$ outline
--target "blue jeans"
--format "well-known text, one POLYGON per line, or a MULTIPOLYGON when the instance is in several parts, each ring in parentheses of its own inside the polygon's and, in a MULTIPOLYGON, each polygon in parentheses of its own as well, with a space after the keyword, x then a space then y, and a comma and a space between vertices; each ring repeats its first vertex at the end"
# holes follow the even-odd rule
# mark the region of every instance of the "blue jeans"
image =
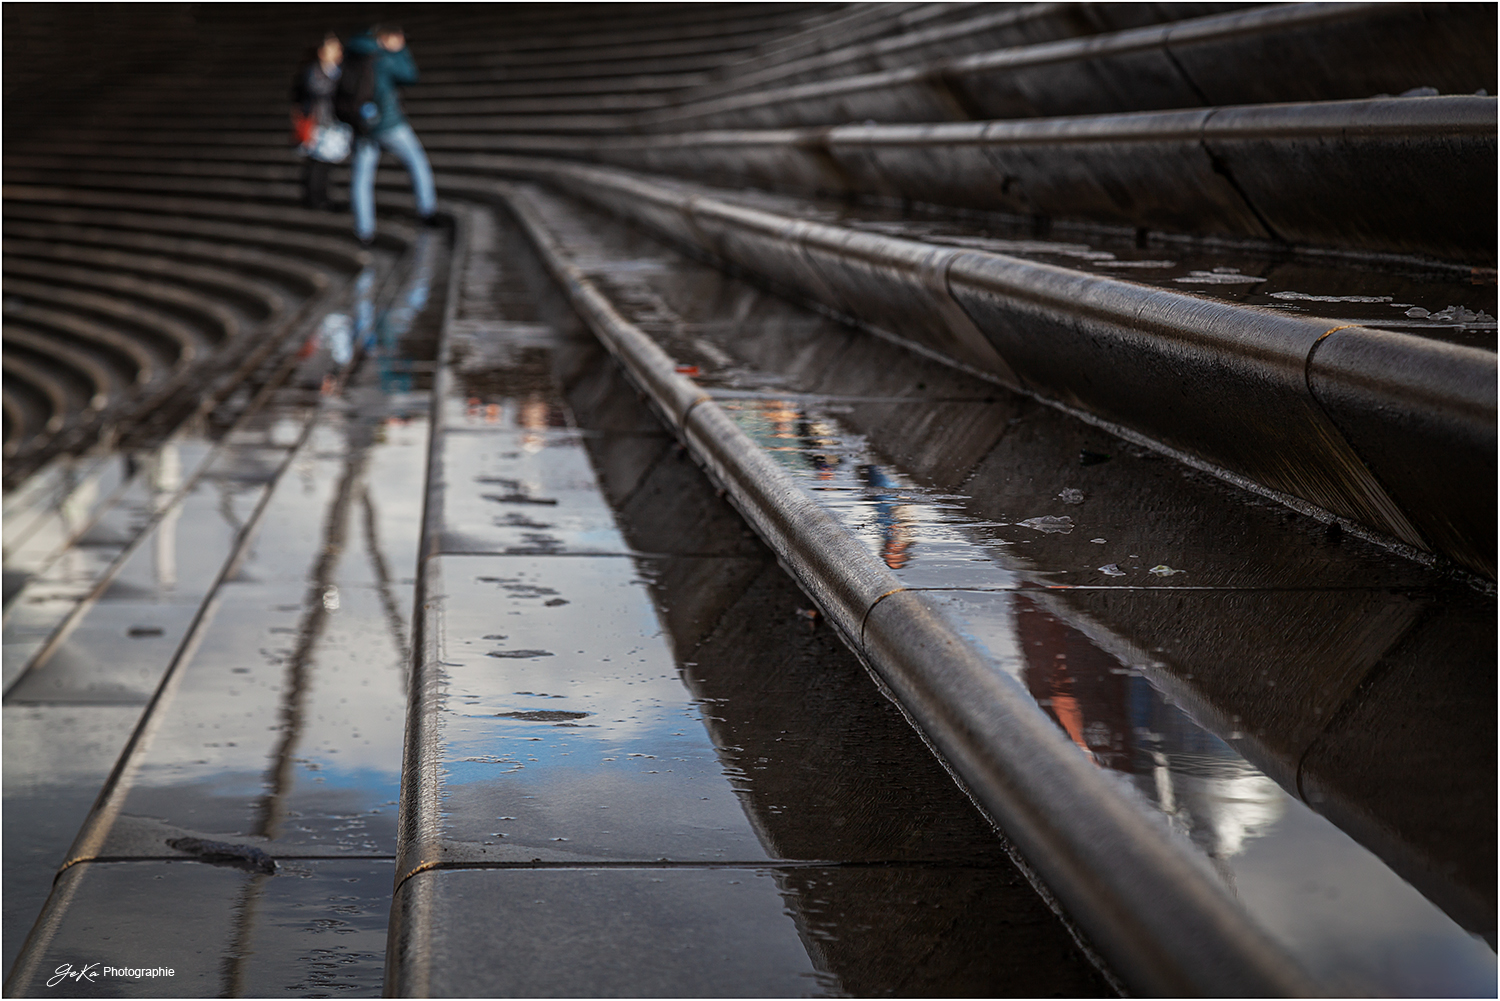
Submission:
POLYGON ((435 189, 431 169, 422 146, 409 125, 402 124, 357 140, 352 157, 350 187, 350 200, 355 222, 355 233, 362 241, 371 239, 375 232, 374 197, 374 179, 382 150, 389 151, 401 161, 411 178, 418 216, 426 218, 436 209, 435 189))

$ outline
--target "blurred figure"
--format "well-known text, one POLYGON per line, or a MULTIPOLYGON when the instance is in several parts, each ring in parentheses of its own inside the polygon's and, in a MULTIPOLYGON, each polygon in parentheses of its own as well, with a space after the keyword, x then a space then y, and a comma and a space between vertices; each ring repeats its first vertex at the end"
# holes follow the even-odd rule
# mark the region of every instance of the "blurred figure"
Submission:
POLYGON ((423 148, 404 117, 396 87, 417 83, 418 71, 407 47, 403 31, 396 26, 378 25, 349 41, 347 65, 337 95, 336 110, 340 118, 353 125, 356 135, 350 181, 350 198, 357 238, 368 247, 375 235, 374 179, 382 150, 391 152, 402 162, 411 178, 418 216, 426 223, 431 224, 436 205, 432 173, 423 148))
POLYGON ((342 72, 343 47, 336 35, 329 33, 318 47, 311 51, 294 79, 291 97, 293 104, 291 116, 304 163, 302 174, 302 205, 313 210, 331 208, 326 192, 331 165, 347 158, 352 137, 350 127, 338 121, 334 113, 334 98, 342 72))

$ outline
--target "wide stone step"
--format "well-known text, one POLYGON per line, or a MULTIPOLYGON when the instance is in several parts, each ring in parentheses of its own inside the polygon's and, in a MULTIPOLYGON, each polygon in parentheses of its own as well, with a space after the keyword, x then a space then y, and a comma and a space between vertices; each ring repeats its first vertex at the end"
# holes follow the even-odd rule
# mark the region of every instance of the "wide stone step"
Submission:
MULTIPOLYGON (((1376 300, 1390 316, 1384 297, 1289 290, 1318 304, 1313 316, 1246 306, 1188 289, 1259 286, 1259 277, 1218 262, 1148 285, 1113 277, 1114 251, 1087 270, 1039 259, 1024 240, 992 244, 1008 252, 979 250, 966 238, 936 240, 902 223, 854 228, 795 203, 555 161, 489 158, 488 168, 544 179, 678 243, 751 272, 803 298, 874 326, 999 382, 1137 434, 1235 480, 1252 483, 1295 505, 1309 504, 1407 547, 1439 554, 1486 577, 1493 575, 1493 497, 1463 472, 1493 461, 1495 348, 1420 336, 1361 312, 1345 317, 1323 307, 1376 300)), ((448 183, 453 191, 477 183, 454 176, 448 183)))
MULTIPOLYGON (((1375 572, 1337 559, 1312 572, 1331 591, 1342 581, 1352 602, 1338 616, 1368 642, 1375 620, 1394 627, 1383 653, 1367 647, 1359 656, 1377 658, 1382 672, 1405 678, 1378 694, 1357 711, 1367 719, 1385 712, 1410 719, 1412 703, 1443 707, 1432 719, 1432 737, 1419 737, 1408 750, 1387 754, 1391 734, 1382 728, 1340 731, 1338 753, 1309 752, 1283 712, 1290 697, 1300 703, 1308 730, 1321 729, 1319 702, 1333 687, 1323 687, 1309 706, 1288 693, 1314 675, 1319 686, 1339 686, 1327 657, 1315 654, 1307 663, 1310 674, 1270 672, 1265 701, 1229 680, 1237 671, 1264 672, 1265 657, 1287 666, 1303 657, 1270 654, 1264 649, 1267 634, 1281 633, 1302 652, 1316 647, 1319 641, 1291 639, 1302 627, 1322 636, 1330 629, 1329 608, 1295 627, 1289 608, 1230 599, 1223 607, 1235 624, 1231 632, 1246 637, 1246 648, 1230 651, 1212 620, 1215 598, 1171 624, 1148 608, 1172 593, 1173 570, 1204 561, 1176 551, 1153 569, 1152 596, 1136 591, 1146 561, 1096 567, 1094 556, 1103 552, 1139 552, 1160 537, 1184 538, 1185 519, 1174 518, 1174 532, 1134 534, 1145 517, 1142 509, 1194 508, 1213 534, 1246 515, 1219 509, 1206 499, 1172 501, 1118 465, 1086 487, 1053 491, 1080 472, 1021 480, 1017 472, 1070 466, 1088 444, 1071 435, 1049 446, 1063 453, 1045 460, 1040 453, 1020 453, 1021 442, 1006 439, 994 412, 1003 401, 977 398, 984 390, 932 371, 913 371, 871 347, 855 353, 835 338, 826 348, 806 333, 798 337, 756 335, 786 325, 774 315, 714 323, 714 303, 732 300, 727 288, 701 300, 685 291, 701 289, 705 277, 681 274, 680 260, 662 268, 660 255, 547 198, 528 194, 534 215, 522 214, 548 254, 566 254, 554 269, 582 283, 586 314, 667 414, 682 414, 681 434, 745 511, 794 506, 721 432, 710 432, 713 405, 725 407, 731 422, 775 458, 801 488, 857 535, 908 590, 937 589, 913 601, 938 596, 942 614, 959 616, 964 637, 984 637, 992 656, 1014 626, 1002 624, 1007 603, 991 596, 955 599, 955 591, 970 588, 1026 588, 1025 581, 1062 597, 1046 605, 1167 689, 1197 720, 1218 720, 1219 732, 1289 790, 1317 789, 1309 798, 1470 929, 1492 937, 1486 866, 1471 871, 1471 876, 1449 884, 1438 872, 1451 872, 1469 852, 1457 846, 1468 823, 1417 834, 1411 818, 1430 815, 1440 801, 1470 803, 1482 829, 1488 801, 1450 788, 1424 805, 1387 803, 1378 770, 1389 778, 1409 767, 1438 732, 1449 732, 1438 717, 1458 709, 1479 665, 1489 662, 1493 635, 1487 623, 1490 599, 1461 589, 1439 602, 1452 619, 1426 627, 1397 626, 1393 606, 1371 614, 1363 586, 1378 578, 1392 583, 1406 575, 1398 560, 1375 572), (1431 652, 1416 653, 1426 644, 1467 635, 1472 646, 1449 648, 1461 666, 1444 682, 1418 663, 1431 652), (1019 520, 1020 512, 1075 510, 1108 538, 1073 541, 1067 524, 1050 533, 1045 518, 1019 520), (599 318, 601 290, 620 316, 636 317, 649 339, 667 350, 675 375, 665 375, 648 345, 621 326, 599 318), (994 542, 1009 542, 982 555, 946 534, 967 522, 994 542), (1435 686, 1428 697, 1413 698, 1406 685, 1424 673, 1435 686), (1277 625, 1236 632, 1260 614, 1277 625), (1401 827, 1409 840, 1397 848, 1387 833, 1401 827), (694 392, 712 394, 684 408, 694 392), (992 560, 1010 572, 986 573, 992 560), (1164 677, 1162 654, 1175 665, 1164 677), (670 385, 674 378, 703 388, 670 385), (1368 740, 1365 752, 1351 746, 1368 740)), ((833 581, 850 581, 848 569, 859 560, 846 555, 819 559, 819 550, 831 544, 817 529, 818 518, 771 516, 770 522, 750 516, 768 540, 779 537, 791 543, 775 546, 811 593, 836 603, 850 599, 833 581)), ((1255 566, 1268 573, 1256 586, 1310 584, 1307 558, 1292 550, 1247 560, 1229 557, 1222 570, 1255 566)), ((858 616, 865 658, 899 674, 931 671, 932 645, 903 669, 880 657, 899 657, 899 642, 881 649, 873 638, 886 600, 858 616)), ((1201 541, 1205 552, 1225 552, 1278 533, 1246 528, 1201 541)), ((923 699, 962 701, 954 674, 902 702, 919 717, 923 699)), ((1190 587, 1243 587, 1249 579, 1200 572, 1190 587)), ((1427 757, 1426 773, 1444 772, 1443 751, 1427 757)), ((1488 737, 1478 739, 1467 753, 1479 765, 1488 737)), ((1413 776, 1395 784, 1408 792, 1424 780, 1413 776)), ((884 611, 900 622, 909 610, 898 607, 884 611)), ((1477 833, 1475 851, 1491 834, 1477 833)), ((919 628, 907 621, 893 630, 919 628)))
MULTIPOLYGON (((7 668, 26 666, 20 677, 7 676, 7 729, 29 742, 23 755, 36 780, 6 787, 8 807, 40 814, 23 850, 7 856, 7 938, 14 953, 43 900, 60 861, 62 875, 20 959, 23 969, 102 920, 119 923, 110 938, 124 944, 133 932, 183 944, 166 962, 179 970, 169 990, 201 994, 200 976, 230 992, 265 993, 289 976, 319 982, 318 964, 302 957, 309 943, 281 930, 276 914, 312 905, 363 938, 353 967, 329 968, 330 982, 378 983, 393 843, 377 818, 395 802, 409 593, 415 541, 398 530, 420 501, 425 399, 401 389, 396 352, 379 338, 413 330, 409 297, 426 293, 437 266, 434 234, 422 234, 420 250, 398 268, 388 287, 376 279, 341 284, 322 309, 338 307, 373 353, 345 408, 334 401, 352 360, 327 338, 307 342, 324 313, 311 317, 250 399, 226 403, 232 423, 216 441, 188 428, 142 459, 147 471, 123 488, 74 547, 114 558, 103 574, 79 584, 91 593, 29 662, 15 648, 40 626, 36 611, 7 623, 7 668), (269 851, 302 857, 290 865, 319 886, 312 901, 300 879, 261 888, 255 867, 205 909, 180 909, 142 924, 106 904, 121 886, 174 887, 173 894, 208 892, 222 873, 165 843, 183 837, 228 837, 238 793, 225 787, 206 799, 183 771, 214 775, 233 761, 256 768, 265 742, 274 746, 271 795, 253 797, 254 841, 281 838, 269 851), (365 781, 363 805, 322 786, 319 762, 386 765, 381 781, 365 781), (100 739, 76 760, 66 789, 45 773, 48 749, 77 739, 79 723, 101 727, 100 739), (318 635, 290 657, 246 652, 285 645, 288 621, 318 635), (276 960, 222 965, 220 955, 240 949, 253 935, 276 960), (78 850, 53 858, 45 838, 71 816, 78 850), (237 898, 266 901, 249 924, 232 917, 237 898), (133 500, 155 513, 143 526, 127 517, 133 500), (352 919, 349 899, 374 901, 368 914, 352 919), (368 668, 383 657, 377 695, 368 668), (350 810, 372 828, 351 833, 350 810), (368 714, 384 707, 385 731, 368 714), (339 910, 321 899, 337 889, 339 910), (304 580, 302 562, 321 568, 304 580)), ((84 569, 66 555, 27 588, 37 595, 84 569)), ((16 972, 8 990, 31 991, 27 973, 16 972)), ((160 994, 163 983, 142 982, 142 993, 160 994)), ((39 611, 23 590, 17 605, 39 611)))
MULTIPOLYGON (((962 124, 696 132, 658 136, 604 137, 524 136, 507 141, 507 151, 572 157, 661 173, 774 190, 933 204, 1053 219, 1075 219, 1145 229, 1430 256, 1481 264, 1494 263, 1494 228, 1484 207, 1495 199, 1487 178, 1495 172, 1495 99, 1469 96, 1333 102, 962 124), (1432 227, 1432 212, 1457 221, 1452 226, 1432 227), (1433 177, 1451 179, 1435 189, 1433 177)), ((491 143, 438 132, 427 139, 439 166, 462 164, 460 150, 480 151, 491 143)))
POLYGON ((423 648, 415 665, 388 991, 422 997, 473 993, 682 994, 885 993, 904 983, 937 993, 1097 993, 1107 988, 1005 856, 1004 847, 828 628, 812 628, 806 599, 686 458, 535 267, 517 229, 501 215, 475 210, 459 228, 456 300, 437 381, 419 603, 423 648), (500 895, 518 904, 500 913, 483 902, 500 895), (586 963, 562 963, 585 940, 586 963))
POLYGON ((1482 7, 1427 8, 1413 4, 1308 4, 1266 7, 1052 43, 1023 46, 850 77, 759 90, 646 115, 632 125, 649 129, 781 127, 859 122, 929 122, 1110 113, 1203 106, 1362 98, 1428 87, 1446 95, 1495 89, 1494 10, 1482 7), (1268 59, 1303 68, 1297 73, 1259 73, 1268 59))
MULTIPOLYGON (((1192 879, 1171 839, 1149 825, 1131 833, 1130 809, 1087 820, 1070 813, 1043 826, 1056 837, 1083 837, 1112 846, 1097 870, 1066 876, 1054 852, 1075 860, 1088 855, 1081 847, 1064 851, 1031 833, 1042 828, 1037 820, 1022 820, 1027 811, 1068 811, 1081 807, 1060 790, 1092 789, 1085 773, 1041 785, 1008 778, 997 785, 986 768, 1006 772, 1007 756, 1025 758, 1011 775, 1037 775, 1039 757, 1066 730, 1107 713, 1107 700, 1093 703, 1076 723, 1056 709, 1038 666, 1020 671, 1030 687, 1027 699, 1040 698, 1055 721, 1027 731, 1022 725, 1030 702, 1016 703, 1003 723, 981 724, 972 715, 991 718, 1008 700, 995 678, 1016 674, 1005 652, 1029 644, 1028 627, 1011 618, 1030 615, 1042 593, 1071 596, 1042 602, 1047 615, 1058 616, 1098 645, 1102 662, 1142 673, 1196 717, 1218 720, 1219 734, 1292 791, 1302 781, 1319 783, 1318 803, 1463 923, 1480 922, 1489 909, 1483 871, 1457 885, 1435 875, 1451 863, 1436 860, 1452 848, 1452 832, 1409 833, 1404 847, 1395 847, 1387 833, 1424 808, 1387 809, 1378 796, 1362 800, 1352 791, 1366 781, 1305 744, 1320 729, 1321 699, 1354 699, 1362 712, 1400 711, 1409 693, 1398 685, 1365 702, 1344 686, 1374 670, 1383 674, 1404 661, 1416 619, 1393 611, 1404 604, 1414 566, 1375 548, 1349 550, 1309 571, 1314 561, 1285 549, 1273 570, 1255 557, 1223 551, 1223 567, 1205 566, 1202 557, 1156 551, 1165 557, 1143 592, 1139 583, 1111 579, 1146 574, 1144 560, 1093 569, 1097 554, 1135 549, 1158 535, 1147 531, 1138 545, 1136 516, 1108 510, 1132 498, 1149 509, 1165 504, 1201 515, 1202 532, 1226 532, 1212 542, 1206 537, 1188 544, 1218 553, 1231 537, 1241 546, 1279 533, 1228 523, 1265 516, 1239 498, 1167 500, 1158 494, 1182 489, 1162 481, 1150 488, 1151 462, 1111 465, 1108 477, 1089 476, 1087 489, 1069 488, 1089 507, 1073 507, 1074 516, 1095 511, 1089 522, 1110 538, 1072 542, 1073 517, 1040 516, 1006 533, 1022 513, 1071 509, 1055 497, 1058 482, 1079 482, 1058 456, 1119 453, 1098 430, 1030 439, 1040 451, 1032 458, 1015 451, 1020 441, 1006 442, 994 416, 996 408, 1008 409, 984 384, 914 359, 884 359, 873 345, 851 352, 849 331, 822 342, 813 322, 793 320, 769 305, 755 308, 744 293, 615 234, 601 219, 577 212, 541 192, 491 187, 518 211, 544 257, 596 332, 800 582, 895 695, 1040 873, 1096 947, 1133 984, 1183 977, 1201 993, 1205 983, 1191 967, 1208 951, 1227 947, 1206 929, 1238 927, 1225 935, 1239 962, 1257 970, 1257 935, 1266 935, 1297 959, 1264 959, 1265 966, 1252 974, 1243 964, 1231 978, 1288 976, 1299 965, 1321 977, 1381 977, 1389 948, 1374 938, 1353 946, 1363 933, 1343 924, 1341 948, 1363 953, 1364 973, 1349 967, 1334 974, 1326 959, 1281 925, 1276 904, 1265 912, 1251 908, 1251 932, 1235 909, 1193 922, 1192 956, 1183 965, 1144 970, 1140 956, 1159 951, 1121 942, 1120 931, 1101 927, 1098 901, 1078 902, 1112 883, 1103 872, 1130 850, 1134 879, 1158 864, 1174 871, 1163 885, 1180 888, 1192 879), (1368 636, 1362 651, 1337 672, 1316 654, 1305 661, 1247 647, 1231 650, 1210 640, 1226 634, 1211 620, 1217 608, 1243 626, 1247 616, 1262 615, 1286 630, 1291 606, 1301 606, 1305 587, 1343 596, 1317 612, 1303 626, 1315 632, 1328 629, 1330 615, 1342 617, 1343 627, 1359 635, 1379 620, 1391 630, 1380 639, 1368 636), (993 463, 998 487, 1014 470, 1057 469, 1062 475, 1002 489, 1005 500, 982 500, 991 491, 969 482, 967 471, 993 463), (1248 700, 1221 686, 1228 663, 1254 677, 1275 662, 1269 701, 1248 700), (1270 726, 1281 698, 1311 683, 1319 694, 1306 706, 1308 728, 1270 726), (1111 606, 1111 599, 1137 596, 1147 604, 1183 608, 1183 619, 1145 611, 1139 604, 1111 606), (953 533, 966 534, 963 524, 1016 551, 967 545, 953 533), (983 753, 965 743, 993 724, 994 742, 983 753), (1373 600, 1367 588, 1375 579, 1392 588, 1373 600), (982 642, 957 658, 935 652, 982 642), (938 632, 926 642, 907 648, 925 629, 938 632), (1297 776, 1314 759, 1320 777, 1297 776), (1186 563, 1194 581, 1173 583, 1186 563), (1155 635, 1141 635, 1142 623, 1156 623, 1155 635), (1169 650, 1166 661, 1146 650, 1169 650), (1244 601, 1246 587, 1262 596, 1244 601)), ((575 577, 556 578, 543 563, 515 559, 455 572, 456 559, 435 556, 428 564, 427 593, 443 596, 429 603, 430 643, 423 665, 427 682, 418 694, 419 720, 408 755, 420 764, 407 805, 410 831, 419 832, 405 848, 398 923, 393 930, 393 958, 405 993, 463 993, 485 977, 503 976, 489 965, 462 957, 486 954, 483 945, 518 932, 504 921, 482 920, 471 904, 476 894, 503 892, 520 878, 503 873, 540 864, 569 870, 599 864, 612 853, 590 844, 549 846, 526 817, 493 833, 468 828, 506 805, 497 802, 470 817, 452 807, 460 793, 441 765, 495 745, 512 726, 521 737, 530 710, 510 708, 502 689, 558 693, 538 686, 554 674, 550 656, 564 636, 584 638, 563 608, 554 614, 566 622, 550 626, 544 608, 511 621, 510 631, 486 644, 472 640, 488 621, 468 579, 508 588, 527 609, 553 588, 569 600, 577 597, 575 577), (516 672, 494 683, 479 646, 492 645, 506 658, 514 647, 516 672), (493 712, 504 718, 492 735, 471 746, 473 726, 493 712), (459 709, 452 700, 460 690, 468 703, 488 707, 459 709), (598 860, 557 855, 574 851, 598 860), (464 716, 456 728, 452 713, 464 716)), ((1470 629, 1474 645, 1458 659, 1471 665, 1486 658, 1488 598, 1454 590, 1449 600, 1467 609, 1433 634, 1470 629)), ((1455 944, 1467 939, 1458 927, 1416 897, 1390 872, 1366 886, 1379 885, 1407 902, 1403 914, 1427 913, 1455 944)), ((1180 945, 1189 933, 1153 931, 1159 886, 1133 899, 1131 936, 1163 936, 1180 945)), ((583 656, 567 654, 567 676, 576 680, 561 690, 567 712, 590 711, 589 682, 575 688, 582 665, 598 661, 585 642, 583 656)), ((501 451, 496 473, 478 475, 478 482, 548 483, 520 452, 512 470, 501 451)), ((462 539, 465 552, 480 552, 445 503, 428 537, 462 539)), ((1464 702, 1462 669, 1452 677, 1448 696, 1434 693, 1422 703, 1454 710, 1464 702)), ((581 559, 599 544, 570 534, 548 544, 581 559)), ((1060 769, 1085 761, 1064 739, 1052 759, 1060 769)), ((577 503, 538 484, 525 496, 577 503)), ((1310 519, 1305 539, 1321 549, 1327 534, 1310 519)), ((504 533, 485 550, 522 556, 526 549, 506 548, 504 533)), ((1093 750, 1091 759, 1130 771, 1124 761, 1093 750)), ((1250 875, 1237 875, 1242 899, 1256 895, 1250 875)), ((1086 813, 1119 793, 1085 795, 1086 813)), ((1409 758, 1407 751, 1380 758, 1383 769, 1409 758)), ((525 432, 510 429, 508 418, 489 434, 503 437, 525 432)), ((1485 949, 1472 953, 1475 973, 1485 970, 1485 949)), ((458 483, 451 474, 441 475, 446 497, 458 483)), ((1471 749, 1477 764, 1486 741, 1480 737, 1471 749)), ((1204 738, 1173 737, 1186 749, 1204 738)), ((473 401, 466 411, 470 428, 477 416, 473 401)), ((1047 412, 1020 410, 1028 422, 1047 412)), ((1157 765, 1175 753, 1169 740, 1157 765)), ((1474 819, 1486 814, 1483 804, 1474 800, 1474 819)), ((559 509, 557 521, 571 525, 573 517, 559 509)), ((1284 843, 1290 856, 1309 850, 1284 843)), ((1412 956, 1412 977, 1424 962, 1412 956)))
POLYGON ((325 10, 235 8, 75 12, 6 7, 5 716, 7 994, 97 995, 92 984, 44 984, 62 962, 164 960, 179 976, 104 984, 123 994, 706 995, 1478 994, 1494 988, 1494 190, 1494 8, 1419 4, 643 4, 396 7, 423 76, 402 98, 438 172, 445 234, 415 228, 405 172, 380 170, 378 245, 361 249, 345 213, 303 211, 285 111, 291 69, 329 26, 325 10))

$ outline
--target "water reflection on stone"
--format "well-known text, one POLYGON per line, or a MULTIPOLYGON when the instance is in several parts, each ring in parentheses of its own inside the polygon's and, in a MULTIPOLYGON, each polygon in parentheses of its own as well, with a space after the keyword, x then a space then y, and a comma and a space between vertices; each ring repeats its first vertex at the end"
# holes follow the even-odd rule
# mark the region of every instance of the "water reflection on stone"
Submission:
POLYGON ((174 443, 167 442, 151 458, 149 470, 153 507, 157 513, 163 512, 153 545, 153 553, 157 584, 164 590, 171 590, 177 582, 176 527, 181 514, 181 508, 170 503, 181 485, 181 471, 178 450, 174 443))
MULTIPOLYGON (((153 534, 46 668, 23 680, 21 695, 60 716, 52 701, 99 697, 107 686, 133 720, 143 710, 204 597, 210 595, 201 627, 165 695, 150 704, 151 738, 135 747, 127 773, 63 882, 52 949, 68 950, 75 934, 104 960, 129 961, 144 948, 184 949, 182 983, 201 974, 210 993, 259 995, 290 983, 378 993, 400 772, 400 739, 416 539, 409 537, 421 510, 426 401, 414 393, 431 367, 419 341, 434 325, 431 290, 447 258, 439 234, 422 232, 393 274, 389 258, 379 258, 350 284, 347 301, 302 344, 295 371, 260 411, 212 441, 194 426, 156 448, 131 453, 121 501, 98 515, 87 492, 74 491, 75 522, 104 544, 65 549, 55 568, 113 558, 146 526, 153 534), (186 895, 214 885, 213 867, 185 861, 147 873, 185 835, 304 856, 270 876, 249 876, 213 898, 198 925, 185 915, 133 925, 89 887, 179 877, 186 895), (295 913, 365 878, 371 883, 357 963, 339 955, 343 948, 309 949, 295 913), (224 565, 234 541, 263 497, 267 502, 248 549, 234 567, 224 565), (353 854, 386 857, 340 874, 312 859, 353 854), (178 941, 164 941, 162 928, 191 927, 178 941)), ((71 788, 34 795, 7 775, 7 813, 37 807, 54 852, 67 844, 88 809, 71 788)), ((18 946, 42 901, 26 881, 15 881, 8 850, 7 881, 29 913, 6 906, 7 946, 18 946)), ((57 866, 7 826, 7 846, 35 870, 57 866)), ((83 780, 92 801, 124 734, 83 780)), ((160 902, 160 884, 145 883, 142 898, 160 902)), ((26 707, 7 703, 7 729, 26 707)), ((346 919, 330 904, 329 927, 346 919)))
MULTIPOLYGON (((1358 991, 1422 992, 1430 984, 1458 993, 1493 989, 1494 952, 1468 932, 1494 938, 1494 872, 1493 733, 1494 598, 1453 586, 1420 566, 1232 488, 1057 412, 830 322, 819 323, 723 274, 674 258, 671 268, 603 269, 590 275, 625 304, 650 302, 637 319, 753 439, 911 588, 929 589, 1004 660, 1076 744, 1134 788, 1203 851, 1258 920, 1317 974, 1358 991), (1323 888, 1308 894, 1296 878, 1323 888)), ((1283 292, 1355 296, 1369 289, 1337 288, 1316 262, 1242 259, 1231 252, 1215 274, 1268 279, 1213 286, 1213 296, 1304 309, 1283 292)), ((662 259, 661 246, 603 222, 569 237, 589 248, 579 259, 662 259)), ((1130 265, 1159 285, 1207 268, 1190 258, 1163 263, 1129 248, 1112 248, 1087 264, 1103 268, 1130 265)), ((1350 299, 1340 307, 1387 316, 1395 305, 1453 293, 1451 276, 1423 274, 1381 303, 1350 299)), ((1104 248, 1036 246, 1027 253, 1093 253, 1104 248)))
POLYGON ((1268 833, 1285 812, 1286 793, 1220 738, 1192 721, 1182 710, 1166 701, 1138 671, 1132 670, 1023 595, 1016 596, 1017 641, 1026 661, 1021 675, 1030 693, 1072 740, 1100 766, 1129 775, 1138 789, 1199 846, 1231 883, 1234 871, 1228 864, 1249 839, 1268 833))

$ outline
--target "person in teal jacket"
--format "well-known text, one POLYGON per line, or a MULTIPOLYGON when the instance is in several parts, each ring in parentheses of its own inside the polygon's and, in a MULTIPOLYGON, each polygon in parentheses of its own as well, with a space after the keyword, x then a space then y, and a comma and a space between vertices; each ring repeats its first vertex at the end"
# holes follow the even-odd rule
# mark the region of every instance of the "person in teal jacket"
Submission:
POLYGON ((414 84, 418 81, 418 71, 400 27, 378 25, 351 39, 345 47, 350 54, 374 59, 373 109, 367 105, 361 111, 369 125, 369 133, 356 140, 351 166, 350 199, 356 235, 365 246, 371 243, 375 234, 374 179, 382 150, 391 152, 402 162, 411 178, 418 216, 425 222, 431 224, 436 207, 435 189, 431 169, 424 149, 406 120, 396 87, 414 84))

